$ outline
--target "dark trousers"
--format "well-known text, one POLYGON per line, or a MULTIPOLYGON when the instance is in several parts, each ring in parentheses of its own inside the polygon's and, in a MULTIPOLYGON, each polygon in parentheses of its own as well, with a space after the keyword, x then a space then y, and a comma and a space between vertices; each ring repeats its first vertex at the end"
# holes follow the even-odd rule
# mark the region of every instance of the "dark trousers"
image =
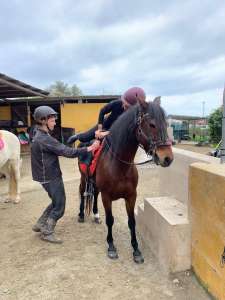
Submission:
POLYGON ((61 176, 47 183, 41 185, 43 186, 43 187, 47 192, 52 202, 44 211, 42 215, 43 216, 51 218, 55 220, 56 221, 62 217, 64 215, 66 198, 65 193, 64 184, 61 176))
POLYGON ((78 134, 79 138, 79 141, 84 143, 87 142, 91 141, 91 140, 95 139, 95 131, 98 130, 98 125, 95 125, 95 126, 88 130, 88 131, 78 134))

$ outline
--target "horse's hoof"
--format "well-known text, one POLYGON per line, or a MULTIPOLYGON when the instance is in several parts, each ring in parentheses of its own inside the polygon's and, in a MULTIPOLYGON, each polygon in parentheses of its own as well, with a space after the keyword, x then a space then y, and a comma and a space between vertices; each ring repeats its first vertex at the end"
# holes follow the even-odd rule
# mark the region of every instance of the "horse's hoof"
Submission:
POLYGON ((84 223, 85 219, 84 221, 84 217, 82 217, 78 216, 78 222, 80 223, 84 223))
POLYGON ((108 249, 108 257, 111 259, 118 259, 119 256, 118 255, 116 248, 111 248, 113 249, 108 249))
POLYGON ((16 198, 13 202, 14 204, 18 204, 19 203, 21 199, 20 198, 16 198))
POLYGON ((100 218, 98 218, 94 217, 94 222, 97 224, 101 224, 102 222, 100 218))
POLYGON ((5 198, 4 201, 4 203, 8 203, 12 202, 11 198, 5 198))
POLYGON ((133 252, 133 258, 135 263, 140 264, 144 263, 144 259, 140 251, 138 250, 137 250, 133 252))

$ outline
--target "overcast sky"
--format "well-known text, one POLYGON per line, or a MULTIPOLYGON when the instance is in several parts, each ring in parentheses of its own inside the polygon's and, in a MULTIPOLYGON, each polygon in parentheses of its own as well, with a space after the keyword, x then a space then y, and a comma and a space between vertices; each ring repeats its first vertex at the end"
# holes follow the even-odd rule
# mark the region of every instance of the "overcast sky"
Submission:
POLYGON ((0 72, 40 88, 45 88, 57 80, 61 80, 69 84, 77 84, 85 94, 120 94, 133 85, 145 88, 149 100, 158 95, 162 95, 162 104, 168 114, 203 115, 203 100, 205 104, 205 114, 210 113, 222 103, 222 92, 225 80, 225 0, 184 1, 180 0, 148 0, 144 1, 120 0, 55 0, 35 1, 16 0, 6 1, 1 1, 0 20, 0 72))

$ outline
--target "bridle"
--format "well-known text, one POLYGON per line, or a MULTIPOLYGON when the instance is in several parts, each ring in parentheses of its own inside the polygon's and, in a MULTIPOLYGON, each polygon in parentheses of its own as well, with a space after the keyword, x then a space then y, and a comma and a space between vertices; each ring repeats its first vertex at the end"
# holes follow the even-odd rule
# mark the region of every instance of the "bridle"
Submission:
MULTIPOLYGON (((149 156, 154 156, 155 154, 156 148, 162 146, 171 146, 171 142, 170 142, 167 137, 166 141, 163 141, 159 139, 155 140, 151 135, 147 136, 143 130, 142 127, 142 123, 144 122, 148 123, 147 122, 146 118, 148 117, 149 119, 149 113, 143 113, 143 112, 139 110, 136 123, 136 137, 138 142, 138 146, 145 150, 146 154, 149 156), (141 139, 144 139, 149 146, 147 151, 146 151, 141 139)), ((121 159, 118 156, 111 148, 109 142, 108 144, 107 137, 103 140, 111 154, 119 161, 125 164, 130 165, 141 165, 153 161, 153 159, 151 158, 143 162, 139 163, 131 163, 121 159)))
POLYGON ((145 150, 147 154, 151 155, 155 152, 156 148, 164 146, 171 146, 171 143, 167 137, 165 140, 159 139, 157 136, 157 139, 153 138, 151 132, 150 135, 148 135, 143 131, 142 126, 143 122, 148 123, 146 119, 150 117, 149 113, 143 113, 140 109, 137 117, 137 121, 136 123, 137 125, 136 132, 136 136, 139 146, 145 150), (143 140, 147 143, 148 147, 148 150, 146 151, 142 141, 143 140))
MULTIPOLYGON (((152 157, 151 157, 148 159, 142 162, 137 163, 131 162, 126 161, 119 158, 117 154, 118 153, 116 153, 111 149, 110 145, 107 140, 107 137, 105 137, 103 141, 101 142, 105 144, 112 155, 117 160, 122 163, 126 164, 127 165, 142 165, 153 161, 152 157)), ((147 153, 148 156, 151 156, 151 154, 147 153)))

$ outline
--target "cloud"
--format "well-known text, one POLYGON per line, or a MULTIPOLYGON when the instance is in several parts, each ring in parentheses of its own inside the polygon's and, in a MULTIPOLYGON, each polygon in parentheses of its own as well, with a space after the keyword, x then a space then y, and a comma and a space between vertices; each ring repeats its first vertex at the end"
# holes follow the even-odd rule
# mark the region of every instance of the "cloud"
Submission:
POLYGON ((143 87, 148 95, 162 95, 167 109, 170 113, 191 114, 199 114, 203 97, 206 102, 205 109, 208 114, 219 102, 218 92, 223 87, 225 79, 225 2, 220 0, 205 0, 198 3, 194 0, 184 1, 173 0, 169 1, 100 0, 75 1, 69 0, 46 0, 44 6, 38 1, 13 0, 2 3, 0 15, 1 37, 0 58, 0 72, 4 73, 38 87, 45 88, 56 80, 61 80, 70 84, 77 84, 85 94, 116 93, 121 93, 131 86, 136 85, 143 87))

